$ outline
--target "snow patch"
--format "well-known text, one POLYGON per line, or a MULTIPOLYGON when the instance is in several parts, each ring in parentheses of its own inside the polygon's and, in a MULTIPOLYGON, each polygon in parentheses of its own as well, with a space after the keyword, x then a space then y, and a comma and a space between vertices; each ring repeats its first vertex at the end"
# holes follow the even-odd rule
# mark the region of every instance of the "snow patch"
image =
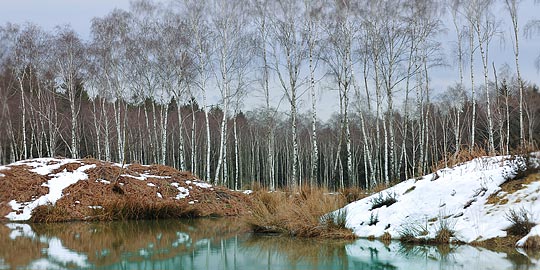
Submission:
MULTIPOLYGON (((30 220, 32 210, 39 206, 47 204, 55 204, 62 196, 62 192, 65 188, 82 180, 86 180, 89 176, 83 172, 97 166, 94 164, 91 165, 84 165, 72 172, 68 172, 65 170, 59 173, 51 175, 53 177, 41 186, 49 187, 49 193, 32 201, 26 202, 18 202, 14 200, 10 201, 9 204, 14 211, 5 216, 10 220, 15 221, 30 220)), ((36 167, 41 173, 54 170, 49 168, 49 167, 54 167, 59 164, 51 165, 47 167, 40 167, 37 165, 44 164, 39 162, 34 163, 29 163, 34 165, 37 164, 36 167)), ((71 161, 63 164, 74 162, 73 160, 69 160, 71 161)), ((48 158, 43 160, 49 160, 48 158)))
POLYGON ((175 199, 179 200, 180 199, 187 198, 185 197, 189 196, 189 190, 179 185, 179 183, 175 182, 174 182, 170 184, 170 185, 176 188, 179 192, 176 196, 175 199))
POLYGON ((111 182, 103 179, 98 179, 94 182, 99 182, 105 184, 111 184, 111 182))
POLYGON ((535 236, 540 237, 540 224, 532 228, 530 232, 524 237, 519 240, 516 244, 517 247, 523 247, 528 239, 531 237, 535 236))
POLYGON ((145 181, 146 179, 147 178, 141 175, 142 176, 136 176, 128 174, 123 174, 119 176, 133 178, 141 181, 145 181))
POLYGON ((101 209, 104 207, 100 206, 88 206, 88 208, 93 209, 101 209))
POLYGON ((201 188, 211 188, 212 186, 212 185, 207 183, 201 182, 194 180, 190 181, 190 180, 184 182, 189 185, 192 184, 201 188))
POLYGON ((163 198, 162 194, 158 192, 157 193, 157 197, 162 198, 163 198))
POLYGON ((77 163, 81 164, 81 161, 76 159, 66 159, 44 158, 40 158, 36 159, 32 159, 19 161, 14 163, 10 164, 10 166, 18 166, 25 165, 33 168, 29 171, 42 175, 48 175, 53 171, 58 169, 62 166, 66 164, 73 163, 77 163))
POLYGON ((157 186, 155 184, 151 183, 147 183, 147 186, 153 187, 157 186))

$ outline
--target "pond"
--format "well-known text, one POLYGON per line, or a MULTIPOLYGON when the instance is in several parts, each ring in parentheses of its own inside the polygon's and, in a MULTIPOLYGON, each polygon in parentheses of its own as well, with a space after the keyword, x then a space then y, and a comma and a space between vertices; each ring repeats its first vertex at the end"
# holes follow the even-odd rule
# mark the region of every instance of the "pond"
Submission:
POLYGON ((540 254, 525 254, 514 249, 504 252, 469 246, 405 246, 397 242, 385 243, 363 239, 352 241, 304 239, 285 237, 252 235, 238 225, 239 221, 232 219, 197 219, 195 220, 172 220, 87 223, 83 222, 55 224, 20 224, 14 223, 0 224, 0 269, 379 269, 540 269, 540 254))

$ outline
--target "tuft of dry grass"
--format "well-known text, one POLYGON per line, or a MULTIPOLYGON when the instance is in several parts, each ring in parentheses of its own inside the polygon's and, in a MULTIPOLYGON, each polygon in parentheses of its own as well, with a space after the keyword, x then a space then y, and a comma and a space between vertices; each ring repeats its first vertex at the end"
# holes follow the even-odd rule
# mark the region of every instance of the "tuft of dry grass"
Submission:
POLYGON ((470 245, 494 249, 501 250, 508 253, 508 250, 515 250, 515 246, 516 242, 522 237, 516 236, 508 235, 505 237, 497 237, 481 241, 474 241, 470 243, 470 245))
POLYGON ((448 154, 447 157, 442 159, 436 164, 431 168, 433 172, 446 167, 452 167, 458 164, 472 160, 479 157, 487 156, 490 154, 486 150, 478 146, 469 149, 465 148, 461 149, 458 153, 452 154, 448 154), (445 162, 446 159, 446 164, 445 162))
POLYGON ((347 239, 352 239, 354 236, 351 230, 345 228, 345 219, 346 213, 339 213, 333 216, 327 214, 344 206, 347 200, 342 193, 330 193, 327 189, 318 187, 302 187, 298 192, 285 192, 279 191, 271 192, 262 190, 254 192, 251 197, 251 205, 250 214, 244 216, 245 222, 251 227, 254 232, 287 234, 292 236, 305 237, 340 238, 347 239))
POLYGON ((383 207, 381 206, 386 206, 388 207, 397 202, 397 196, 395 193, 387 192, 384 195, 381 191, 378 197, 375 197, 371 199, 371 203, 372 205, 370 210, 374 210, 375 209, 383 207))
POLYGON ((359 187, 349 187, 340 191, 340 192, 345 198, 347 203, 349 203, 360 200, 370 195, 370 193, 363 189, 359 187))
POLYGON ((530 236, 524 244, 523 248, 527 250, 540 250, 540 236, 530 236))
POLYGON ((56 206, 50 203, 42 205, 35 208, 32 212, 32 216, 30 220, 32 222, 41 223, 62 222, 67 221, 71 221, 69 212, 65 208, 56 206))
POLYGON ((380 238, 380 239, 385 245, 389 245, 391 240, 392 240, 392 237, 390 233, 389 232, 385 232, 380 238))
POLYGON ((520 236, 524 236, 528 234, 532 228, 537 224, 531 222, 531 215, 528 211, 521 207, 519 210, 512 209, 506 214, 505 218, 513 224, 505 230, 511 235, 520 236))
POLYGON ((440 228, 437 232, 436 236, 433 238, 431 242, 439 244, 446 244, 450 243, 450 239, 454 236, 454 231, 448 228, 440 228))
MULTIPOLYGON (((199 216, 198 211, 190 205, 186 204, 182 204, 172 201, 151 202, 130 198, 119 198, 105 201, 101 207, 89 208, 86 212, 85 220, 90 221, 136 220, 151 219, 185 218, 189 218, 199 216)), ((31 222, 40 223, 65 222, 77 220, 72 214, 70 209, 64 204, 46 204, 35 208, 32 213, 31 222)))

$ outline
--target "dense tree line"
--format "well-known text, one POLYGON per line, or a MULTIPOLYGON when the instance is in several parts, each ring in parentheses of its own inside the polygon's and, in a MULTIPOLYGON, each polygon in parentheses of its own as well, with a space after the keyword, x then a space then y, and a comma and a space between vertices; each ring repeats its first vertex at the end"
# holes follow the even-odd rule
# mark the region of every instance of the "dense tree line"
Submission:
MULTIPOLYGON (((436 166, 449 163, 464 151, 508 154, 511 150, 533 148, 540 138, 540 95, 538 87, 522 78, 519 67, 520 26, 517 15, 520 1, 505 0, 503 4, 512 23, 515 66, 503 65, 498 70, 490 58, 489 47, 501 29, 492 8, 497 4, 490 0, 454 1, 278 0, 210 1, 182 0, 164 4, 147 1, 133 1, 129 11, 115 9, 104 17, 92 19, 90 40, 85 41, 70 27, 59 27, 50 33, 33 24, 19 25, 8 24, 0 28, 0 127, 0 164, 31 157, 64 156, 76 158, 89 157, 118 162, 160 163, 191 171, 208 181, 238 189, 257 183, 271 188, 315 184, 338 188, 352 186, 369 187, 426 173, 436 166), (455 52, 456 80, 448 89, 432 89, 432 69, 443 65, 442 46, 438 39, 444 29, 443 16, 451 18, 457 39, 455 52), (336 91, 339 98, 335 114, 326 123, 318 120, 317 103, 323 91, 336 91), (243 105, 258 96, 260 107, 243 105), (220 104, 210 104, 209 95, 219 95, 220 104), (477 81, 476 63, 481 63, 481 80, 477 81)), ((535 30, 533 21, 525 28, 535 30)))

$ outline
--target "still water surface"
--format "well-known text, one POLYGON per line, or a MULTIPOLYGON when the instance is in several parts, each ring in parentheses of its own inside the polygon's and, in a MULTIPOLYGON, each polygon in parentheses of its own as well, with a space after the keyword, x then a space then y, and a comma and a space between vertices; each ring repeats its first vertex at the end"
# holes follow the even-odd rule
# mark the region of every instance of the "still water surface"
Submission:
POLYGON ((0 269, 266 269, 472 269, 540 269, 540 254, 528 254, 512 249, 506 252, 468 246, 441 247, 429 246, 404 246, 396 241, 385 245, 381 242, 364 240, 348 241, 301 239, 283 237, 251 235, 238 226, 234 219, 200 219, 183 221, 174 220, 84 223, 42 224, 0 224, 0 269))

